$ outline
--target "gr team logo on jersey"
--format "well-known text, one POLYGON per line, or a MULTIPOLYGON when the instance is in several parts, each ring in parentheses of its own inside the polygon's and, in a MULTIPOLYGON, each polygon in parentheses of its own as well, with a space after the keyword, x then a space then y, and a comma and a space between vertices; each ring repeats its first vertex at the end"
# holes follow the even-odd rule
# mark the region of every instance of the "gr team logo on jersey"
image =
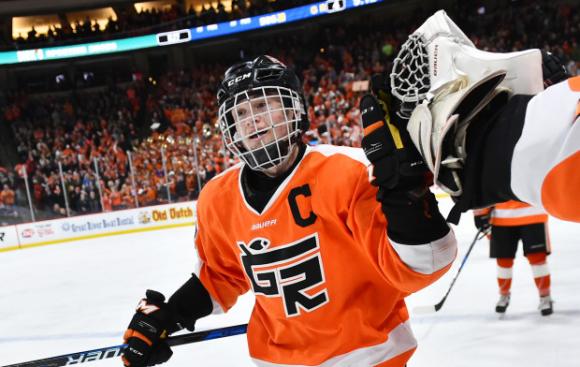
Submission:
POLYGON ((247 276, 251 283, 254 293, 270 297, 281 297, 283 301, 286 315, 290 317, 297 316, 304 312, 310 312, 328 303, 327 289, 323 287, 325 280, 319 245, 318 234, 316 233, 292 243, 270 249, 270 241, 265 238, 255 238, 248 244, 237 242, 242 251, 241 258, 243 266, 247 276))

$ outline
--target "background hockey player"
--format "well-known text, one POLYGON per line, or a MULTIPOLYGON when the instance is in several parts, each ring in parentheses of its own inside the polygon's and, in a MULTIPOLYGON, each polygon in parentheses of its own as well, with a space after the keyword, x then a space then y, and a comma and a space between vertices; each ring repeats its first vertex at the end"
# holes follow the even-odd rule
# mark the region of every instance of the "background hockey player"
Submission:
POLYGON ((533 276, 540 298, 539 309, 542 315, 546 316, 553 313, 553 304, 550 292, 551 279, 546 257, 551 253, 550 242, 547 227, 548 217, 544 212, 525 203, 514 201, 497 204, 493 207, 474 211, 474 219, 476 227, 484 232, 491 227, 490 250, 490 257, 496 259, 498 267, 498 282, 500 298, 496 306, 496 312, 504 313, 509 305, 511 294, 511 287, 514 261, 519 241, 521 240, 524 254, 531 266, 533 276))
POLYGON ((308 127, 300 82, 295 74, 276 59, 263 55, 252 61, 234 65, 227 71, 218 91, 220 126, 226 147, 240 158, 241 162, 210 181, 202 191, 197 205, 198 225, 195 243, 202 265, 190 279, 165 302, 160 292, 147 291, 124 335, 128 346, 123 358, 125 366, 137 367, 166 362, 172 354, 164 340, 167 335, 184 327, 193 330, 196 320, 204 316, 230 310, 239 296, 252 289, 256 302, 248 327, 249 351, 255 363, 261 366, 404 366, 416 348, 416 342, 410 329, 404 297, 432 283, 447 271, 456 254, 455 236, 439 212, 434 195, 428 190, 432 177, 404 148, 410 142, 396 131, 385 108, 372 96, 366 96, 360 101, 365 135, 362 149, 321 145, 311 148, 302 143, 302 135, 308 127), (369 166, 373 174, 369 183, 369 166))

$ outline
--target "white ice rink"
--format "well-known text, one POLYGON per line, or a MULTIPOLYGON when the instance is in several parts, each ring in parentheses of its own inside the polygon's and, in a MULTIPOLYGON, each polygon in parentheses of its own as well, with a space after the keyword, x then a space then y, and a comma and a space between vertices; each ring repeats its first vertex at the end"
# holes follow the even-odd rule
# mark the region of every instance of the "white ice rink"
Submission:
MULTIPOLYGON (((0 366, 62 354, 120 344, 121 336, 131 317, 135 306, 147 288, 159 290, 169 296, 188 277, 195 259, 192 242, 194 233, 191 227, 113 237, 0 253, 0 366)), ((495 261, 489 259, 487 240, 479 241, 442 310, 431 315, 410 315, 419 346, 408 367, 580 367, 580 225, 560 221, 550 218, 553 253, 548 259, 552 275, 552 294, 555 301, 555 314, 543 318, 537 309, 538 297, 529 266, 520 251, 515 265, 511 304, 505 317, 499 317, 494 311, 497 294, 495 261)), ((244 335, 177 347, 167 367, 252 366, 247 354, 244 335)), ((475 232, 471 215, 467 214, 455 230, 460 244, 458 259, 449 273, 435 284, 408 299, 409 308, 437 303, 446 291, 475 232)), ((237 306, 226 315, 212 317, 198 321, 198 330, 246 322, 252 306, 252 298, 249 294, 241 298, 237 306)), ((120 359, 88 363, 87 367, 122 366, 120 359)), ((451 206, 448 200, 443 206, 451 206)))

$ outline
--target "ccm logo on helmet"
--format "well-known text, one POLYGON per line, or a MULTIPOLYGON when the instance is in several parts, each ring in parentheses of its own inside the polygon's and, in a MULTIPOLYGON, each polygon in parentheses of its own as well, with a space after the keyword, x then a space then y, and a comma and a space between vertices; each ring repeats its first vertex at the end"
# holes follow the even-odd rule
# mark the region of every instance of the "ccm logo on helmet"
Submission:
POLYGON ((239 76, 227 82, 228 87, 229 87, 240 82, 241 81, 251 77, 251 73, 246 73, 244 74, 239 76))

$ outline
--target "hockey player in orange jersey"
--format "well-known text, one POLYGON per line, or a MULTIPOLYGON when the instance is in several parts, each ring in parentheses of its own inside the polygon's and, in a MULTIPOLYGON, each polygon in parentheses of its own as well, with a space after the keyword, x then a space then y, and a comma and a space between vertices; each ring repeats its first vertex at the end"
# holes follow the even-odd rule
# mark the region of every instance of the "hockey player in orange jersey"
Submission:
POLYGON ((447 271, 456 254, 456 239, 438 209, 435 197, 428 189, 431 177, 418 156, 404 150, 409 141, 395 131, 385 110, 373 96, 365 96, 361 102, 365 137, 361 149, 323 145, 308 148, 302 141, 302 135, 308 128, 301 85, 296 75, 279 61, 268 56, 261 56, 252 61, 238 64, 228 69, 218 91, 220 126, 226 147, 242 161, 209 181, 202 191, 197 205, 198 223, 195 245, 202 265, 190 279, 165 302, 161 293, 147 290, 124 336, 127 344, 123 359, 125 366, 138 367, 166 362, 172 353, 164 340, 165 336, 184 327, 193 330, 196 320, 211 313, 227 312, 241 295, 250 290, 255 294, 255 305, 249 322, 247 338, 251 357, 257 366, 360 366, 403 367, 416 349, 404 298, 432 283, 447 271))
POLYGON ((551 278, 547 263, 547 256, 551 251, 547 228, 548 216, 540 209, 532 207, 528 204, 516 201, 510 201, 497 204, 493 207, 475 210, 474 215, 475 226, 480 230, 485 231, 491 228, 490 249, 490 257, 496 259, 498 267, 498 283, 500 294, 500 298, 496 306, 496 312, 504 313, 509 305, 511 294, 512 270, 518 243, 521 239, 524 254, 531 266, 534 279, 540 298, 539 309, 542 315, 546 316, 553 313, 553 302, 550 294, 551 278))
POLYGON ((564 220, 580 222, 580 76, 568 79, 564 68, 553 55, 536 49, 505 53, 495 53, 478 50, 471 41, 443 11, 438 11, 416 30, 403 45, 395 60, 390 78, 392 94, 402 102, 399 113, 409 120, 407 127, 412 139, 434 175, 435 182, 453 197, 457 204, 449 215, 450 222, 457 222, 461 212, 511 200, 526 202, 564 220))

